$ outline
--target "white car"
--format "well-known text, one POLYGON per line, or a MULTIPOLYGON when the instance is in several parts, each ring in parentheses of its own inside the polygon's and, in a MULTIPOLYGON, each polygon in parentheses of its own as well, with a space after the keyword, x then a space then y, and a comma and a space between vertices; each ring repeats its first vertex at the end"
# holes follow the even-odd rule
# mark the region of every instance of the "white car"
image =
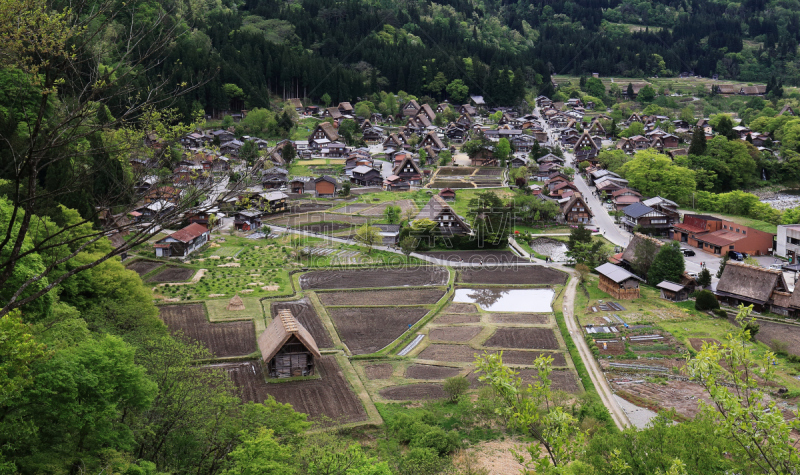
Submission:
POLYGON ((699 276, 699 274, 695 272, 687 272, 687 275, 692 278, 695 279, 697 279, 699 276))

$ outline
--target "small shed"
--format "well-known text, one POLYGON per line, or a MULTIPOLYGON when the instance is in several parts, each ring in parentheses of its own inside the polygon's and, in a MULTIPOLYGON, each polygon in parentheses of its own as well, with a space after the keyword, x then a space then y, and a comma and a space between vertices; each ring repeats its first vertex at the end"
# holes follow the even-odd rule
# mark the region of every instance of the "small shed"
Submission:
POLYGON ((639 298, 639 282, 643 280, 623 268, 610 263, 606 263, 594 269, 600 276, 599 289, 617 299, 624 300, 630 300, 639 298))
POLYGON ((312 336, 295 318, 289 309, 284 309, 279 311, 277 315, 270 323, 267 328, 258 338, 258 345, 269 376, 273 378, 282 378, 313 375, 315 371, 315 360, 321 357, 318 347, 312 336))
POLYGON ((675 302, 687 300, 689 292, 687 288, 683 285, 669 281, 663 281, 656 286, 661 290, 661 298, 663 299, 670 300, 675 302))
POLYGON ((446 201, 451 201, 449 202, 455 201, 456 197, 456 192, 450 188, 444 188, 439 192, 439 196, 446 201))

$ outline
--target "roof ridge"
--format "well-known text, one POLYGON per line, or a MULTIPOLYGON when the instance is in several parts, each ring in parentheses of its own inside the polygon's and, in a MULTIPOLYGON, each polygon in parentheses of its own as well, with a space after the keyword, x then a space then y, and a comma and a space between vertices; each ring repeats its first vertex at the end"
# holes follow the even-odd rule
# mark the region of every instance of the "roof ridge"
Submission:
POLYGON ((729 261, 728 264, 732 264, 738 266, 744 267, 766 272, 781 276, 783 275, 782 271, 777 270, 748 264, 743 262, 733 261, 729 261))
POLYGON ((297 333, 299 330, 297 321, 290 310, 286 309, 282 309, 278 311, 278 317, 280 318, 286 332, 289 333, 297 333))

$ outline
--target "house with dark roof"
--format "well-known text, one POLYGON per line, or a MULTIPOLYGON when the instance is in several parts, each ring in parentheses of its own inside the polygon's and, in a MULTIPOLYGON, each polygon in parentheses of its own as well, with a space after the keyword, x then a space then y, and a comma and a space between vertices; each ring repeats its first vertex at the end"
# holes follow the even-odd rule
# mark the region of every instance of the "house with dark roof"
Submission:
POLYGON ((338 140, 339 136, 333 124, 326 122, 321 122, 309 136, 308 143, 310 148, 322 148, 322 147, 338 140))
POLYGON ((562 222, 576 224, 580 223, 587 224, 592 222, 593 215, 588 206, 579 194, 574 194, 570 199, 561 205, 561 215, 560 217, 562 222))
POLYGON ((406 154, 397 164, 393 169, 392 174, 397 176, 412 185, 420 184, 422 179, 422 173, 418 165, 412 158, 410 154, 406 154))
POLYGON ((385 178, 383 182, 383 191, 410 191, 410 183, 404 180, 400 177, 394 174, 385 178))
POLYGON ((624 250, 619 257, 619 262, 625 267, 630 270, 634 270, 636 266, 636 262, 637 258, 636 254, 636 250, 643 242, 648 241, 654 244, 657 250, 664 244, 662 241, 646 235, 637 232, 633 234, 632 238, 624 250))
POLYGON ((685 285, 665 280, 655 286, 660 289, 660 295, 662 299, 668 300, 676 302, 688 300, 690 292, 685 285))
POLYGON ((156 242, 154 246, 156 257, 185 257, 203 246, 208 240, 210 233, 206 227, 200 224, 193 223, 180 230, 156 242))
POLYGON ((377 186, 382 184, 383 180, 379 171, 367 165, 359 165, 352 170, 352 174, 351 181, 356 184, 364 186, 377 186))
POLYGON ((453 189, 449 188, 443 188, 438 194, 440 197, 446 201, 451 202, 455 201, 456 197, 456 193, 453 189))
POLYGON ((420 106, 417 101, 412 99, 405 104, 402 109, 402 114, 407 117, 411 116, 415 116, 420 109, 420 106))
POLYGON ((781 271, 749 265, 731 260, 726 265, 714 292, 720 302, 735 307, 740 304, 753 305, 755 311, 760 312, 770 310, 777 296, 779 301, 784 300, 777 293, 788 293, 788 287, 781 271))
POLYGON ((644 282, 642 279, 623 268, 610 263, 606 263, 594 269, 600 276, 598 287, 600 290, 619 300, 630 300, 639 298, 639 282, 644 282))
POLYGON ((438 153, 446 148, 443 142, 435 132, 431 131, 424 137, 420 143, 420 147, 424 148, 428 146, 432 147, 432 149, 438 153))
POLYGON ((671 227, 674 222, 667 215, 641 203, 635 203, 623 208, 622 224, 629 232, 638 227, 645 229, 654 234, 659 234, 664 235, 668 234, 671 227))
POLYGON ((341 114, 350 115, 354 114, 354 108, 351 104, 350 102, 341 102, 337 107, 337 108, 341 114))
POLYGON ((266 367, 267 375, 271 378, 283 378, 309 376, 314 375, 316 361, 321 358, 321 354, 313 337, 293 315, 289 309, 281 309, 258 339, 258 346, 261 353, 261 357, 266 367))
POLYGON ((429 201, 417 215, 416 220, 427 219, 434 221, 437 225, 439 230, 442 235, 465 235, 471 232, 470 227, 465 223, 461 217, 457 215, 453 209, 447 204, 443 198, 438 195, 433 195, 429 201))

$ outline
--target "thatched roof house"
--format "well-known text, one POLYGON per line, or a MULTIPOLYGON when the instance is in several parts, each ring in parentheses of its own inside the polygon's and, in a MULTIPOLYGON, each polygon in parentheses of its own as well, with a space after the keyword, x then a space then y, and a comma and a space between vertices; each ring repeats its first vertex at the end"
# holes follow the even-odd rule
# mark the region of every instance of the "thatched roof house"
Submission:
POLYGON ((315 368, 315 359, 321 357, 317 344, 311 335, 295 318, 289 309, 284 309, 279 311, 277 316, 270 323, 266 329, 258 338, 258 345, 269 376, 280 378, 313 375, 315 368))
POLYGON ((245 306, 243 301, 240 296, 237 294, 230 299, 229 303, 226 308, 229 311, 240 311, 245 310, 245 306))
POLYGON ((731 306, 737 306, 741 303, 745 305, 753 305, 755 311, 769 310, 775 300, 775 292, 788 292, 788 288, 781 271, 753 266, 737 262, 729 261, 725 267, 716 289, 715 293, 720 301, 731 306))
POLYGON ((621 260, 624 265, 630 269, 633 269, 636 259, 636 248, 645 240, 653 242, 656 246, 657 251, 663 245, 662 241, 640 233, 633 233, 635 234, 622 254, 621 260))

